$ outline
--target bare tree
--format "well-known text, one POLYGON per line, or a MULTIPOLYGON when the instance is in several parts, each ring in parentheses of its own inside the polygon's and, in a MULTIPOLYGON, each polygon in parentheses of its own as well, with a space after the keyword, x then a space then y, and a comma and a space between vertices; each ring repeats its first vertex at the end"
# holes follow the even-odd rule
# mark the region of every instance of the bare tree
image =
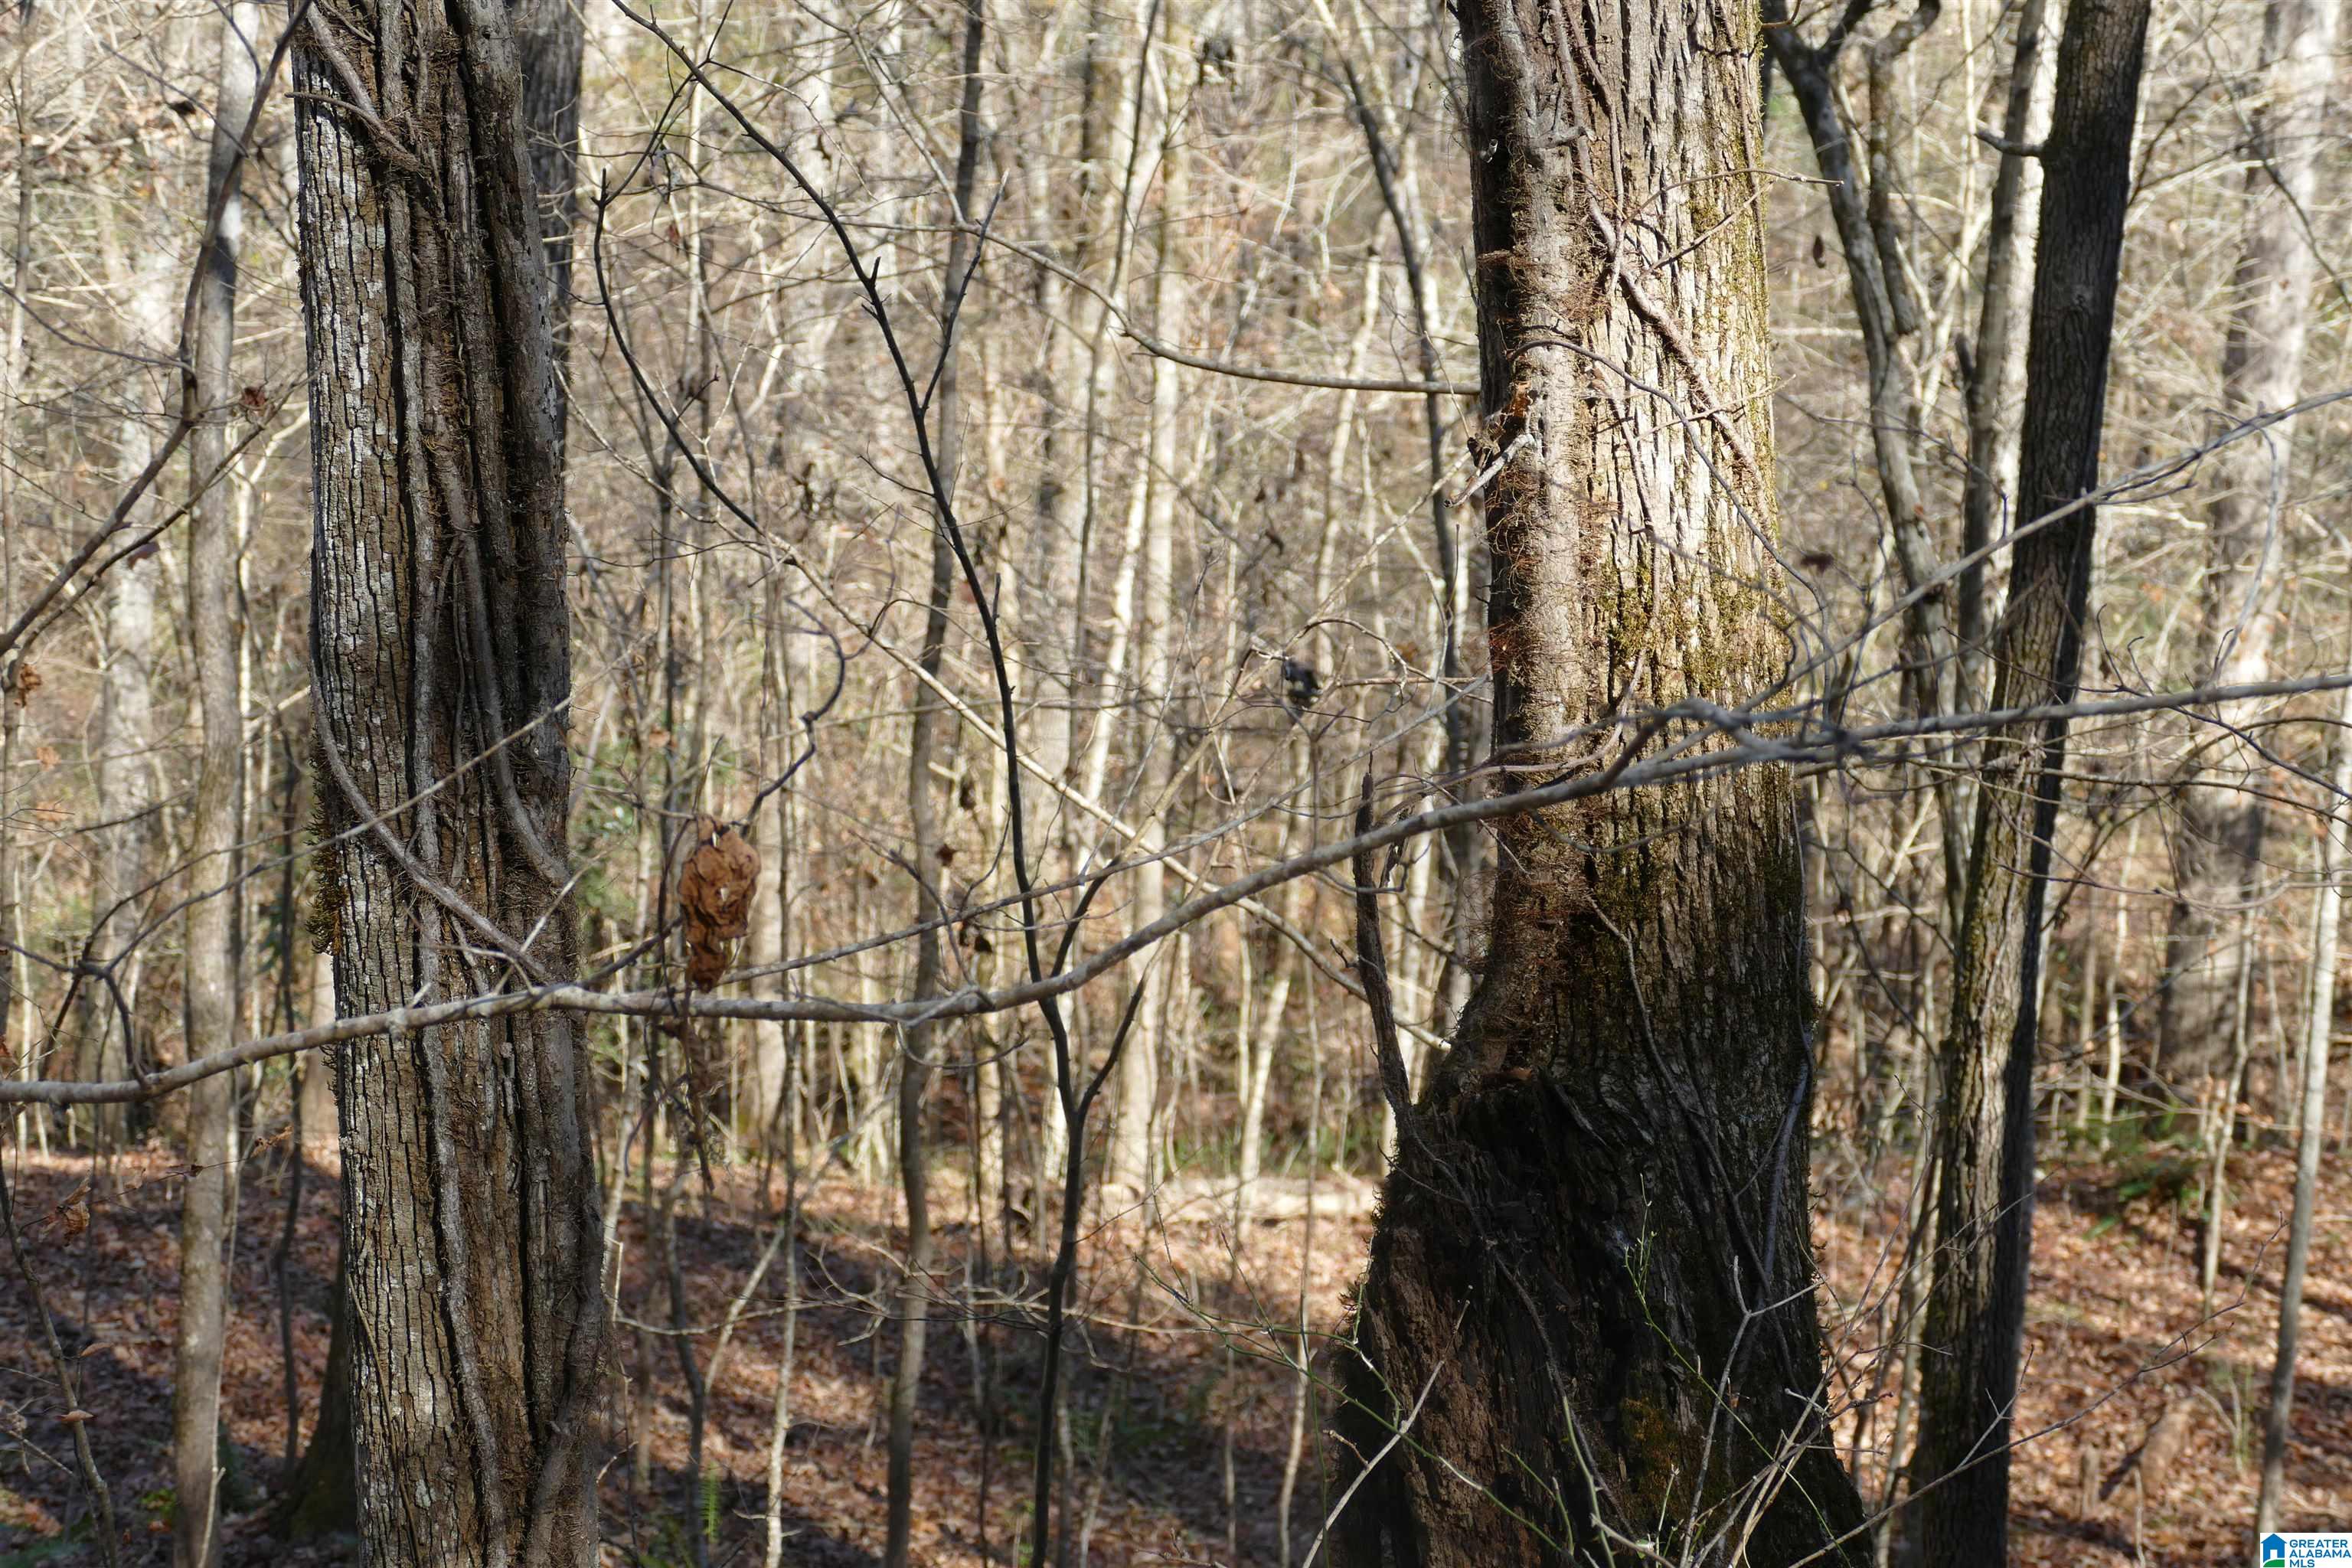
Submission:
MULTIPOLYGON (((237 587, 238 533, 226 482, 228 425, 239 405, 233 388, 236 313, 243 225, 242 161, 259 83, 260 8, 253 0, 240 0, 223 12, 210 163, 204 192, 208 222, 195 284, 193 374, 199 422, 189 441, 194 500, 188 546, 187 620, 204 741, 190 816, 195 900, 189 911, 185 989, 190 1056, 219 1051, 236 1037, 240 963, 234 932, 244 746, 237 649, 242 639, 237 587)), ((173 1368, 174 1561, 182 1568, 211 1568, 219 1522, 220 1390, 227 1302, 226 1257, 237 1192, 234 1080, 224 1077, 193 1088, 186 1102, 185 1144, 188 1165, 181 1219, 181 1297, 173 1368)))
MULTIPOLYGON (((888 1390, 889 1493, 885 1568, 907 1568, 914 1502, 914 1427, 925 1357, 931 1281, 928 1129, 924 1103, 940 1037, 927 1023, 904 1028, 898 1098, 898 1151, 908 1242, 897 1298, 898 1357, 888 1390)), ((935 385, 939 481, 949 492, 937 498, 919 669, 935 682, 943 666, 950 627, 949 605, 958 566, 950 536, 965 416, 957 317, 968 295, 976 255, 971 237, 960 231, 949 247, 941 281, 941 336, 935 385)), ((918 996, 934 994, 944 979, 943 887, 951 873, 938 820, 934 773, 946 736, 948 716, 927 690, 918 688, 907 783, 919 913, 927 923, 919 942, 914 986, 918 996)), ((982 121, 986 0, 964 0, 961 47, 962 87, 952 196, 958 223, 964 220, 973 202, 984 130, 982 121)))
MULTIPOLYGON (((2310 977, 2298 1104, 2296 1157, 2287 1247, 2282 1273, 2275 1350, 2264 1418, 2261 1476, 2253 1534, 2259 1539, 2277 1527, 2283 1504, 2301 1336, 2301 1313, 2312 1245, 2317 1181, 2326 1142, 2326 1079, 2334 1026, 2343 900, 2342 880, 2351 861, 2342 824, 2333 820, 2325 826, 2319 870, 2322 879, 2314 912, 2310 977)), ((2352 795, 2352 747, 2341 736, 2352 731, 2352 696, 2340 712, 2336 757, 2330 782, 2338 812, 2352 795)))
MULTIPOLYGON (((2312 228, 2328 88, 2336 68, 2339 0, 2269 0, 2263 11, 2262 57, 2250 96, 2243 238, 2231 287, 2231 308, 2221 365, 2221 417, 2229 425, 2292 405, 2301 397, 2313 289, 2321 268, 2312 228)), ((2160 1061, 2174 1079, 2214 1075, 2247 1026, 2232 1016, 2253 948, 2247 932, 2249 909, 2264 894, 2263 847, 2267 812, 2261 789, 2244 787, 2266 765, 2258 750, 2236 739, 2254 710, 2232 709, 2215 712, 2193 783, 2181 794, 2174 851, 2177 872, 2160 989, 2160 1061)), ((2195 658, 2195 679, 2243 684, 2270 678, 2279 628, 2294 429, 2291 427, 2224 448, 2213 465, 2195 658)))
MULTIPOLYGON (((1990 740, 1973 833, 1937 1112, 1936 1247, 1926 1318, 1918 1441, 1910 1465, 1919 1536, 1932 1562, 2006 1561, 2010 1453, 2030 1264, 2034 1174, 2034 1081, 2043 920, 2067 735, 2063 719, 2021 727, 1990 740)), ((2120 256, 2148 15, 2146 0, 2070 0, 2058 55, 2053 117, 2045 149, 2041 236, 2031 314, 2019 510, 2033 531, 2014 546, 2007 604, 1991 637, 1995 709, 2071 702, 2076 691, 2095 533, 2097 482, 2120 256)))

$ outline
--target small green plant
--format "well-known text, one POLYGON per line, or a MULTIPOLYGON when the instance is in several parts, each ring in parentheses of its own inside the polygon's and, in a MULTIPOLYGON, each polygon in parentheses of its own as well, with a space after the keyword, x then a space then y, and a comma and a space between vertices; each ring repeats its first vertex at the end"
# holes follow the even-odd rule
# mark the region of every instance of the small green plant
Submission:
POLYGON ((2194 1158, 2170 1152, 2144 1155, 2126 1165, 2111 1191, 2112 1211, 2095 1223, 2089 1234, 2095 1237, 2117 1226, 2134 1204, 2147 1202, 2153 1207, 2196 1206, 2202 1194, 2199 1163, 2194 1158))

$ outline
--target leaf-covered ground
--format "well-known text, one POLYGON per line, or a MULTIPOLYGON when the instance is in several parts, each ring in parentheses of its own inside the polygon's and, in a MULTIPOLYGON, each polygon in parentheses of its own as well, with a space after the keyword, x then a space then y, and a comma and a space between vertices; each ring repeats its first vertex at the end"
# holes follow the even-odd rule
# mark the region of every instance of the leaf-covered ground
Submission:
MULTIPOLYGON (((2053 1165, 2042 1190, 2023 1425, 2038 1432, 2013 1467, 2021 1563, 2132 1563, 2136 1525, 2148 1563, 2180 1567, 2247 1562, 2292 1162, 2273 1147, 2232 1161, 2232 1208, 2212 1310, 2200 1311, 2198 1219, 2168 1197, 2161 1155, 2053 1165), (2186 1407, 2187 1449, 2145 1494, 2129 1482, 2085 1513, 2077 1481, 2085 1447, 2103 1472, 2129 1450, 2168 1402, 2186 1407)), ((1156 1226, 1115 1215, 1089 1231, 1071 1353, 1076 1377, 1066 1497, 1092 1564, 1277 1563, 1285 1471, 1291 1470, 1289 1561, 1299 1562, 1328 1507, 1318 1422, 1297 1419, 1302 1322, 1318 1379, 1370 1231, 1361 1215, 1248 1223, 1238 1232, 1213 1196, 1175 1206, 1156 1226)), ((603 1485, 608 1563, 689 1565, 759 1563, 764 1543, 766 1458, 785 1335, 781 1254, 744 1305, 707 1403, 701 1482, 689 1453, 690 1394, 670 1326, 722 1323, 774 1232, 753 1171, 722 1172, 710 1197, 691 1173, 675 1189, 676 1247, 688 1299, 673 1311, 662 1226, 631 1203, 622 1219, 624 1322, 614 1342, 603 1485)), ((15 1180, 30 1258, 81 1384, 89 1433, 136 1563, 167 1563, 169 1384, 175 1300, 177 1186, 168 1157, 148 1152, 105 1165, 33 1153, 15 1180)), ((1038 1358, 1030 1314, 1045 1264, 1026 1236, 1012 1250, 947 1180, 938 1279, 943 1302, 931 1337, 918 1454, 917 1561, 940 1566, 1024 1562, 1038 1358)), ((786 1563, 853 1565, 879 1561, 887 1467, 877 1405, 893 1336, 873 1331, 901 1239, 885 1186, 860 1187, 836 1168, 806 1194, 782 1501, 786 1563)), ((281 1147, 248 1165, 241 1204, 226 1395, 232 1469, 226 1568, 354 1561, 350 1542, 275 1541, 267 1520, 287 1437, 276 1273, 290 1166, 281 1147)), ((0 1275, 0 1564, 93 1562, 62 1408, 14 1268, 0 1275)), ((2286 1523, 2341 1527, 2352 1514, 2352 1180, 2330 1160, 2309 1292, 2286 1523)), ((1825 1174, 1819 1217, 1828 1321, 1843 1396, 1876 1401, 1842 1426, 1869 1487, 1895 1411, 1891 1385, 1872 1384, 1896 1316, 1884 1243, 1902 1220, 1902 1194, 1825 1174)), ((284 1272, 306 1434, 315 1415, 335 1263, 333 1179, 313 1170, 284 1272)), ((695 1341, 707 1376, 714 1340, 695 1341)))

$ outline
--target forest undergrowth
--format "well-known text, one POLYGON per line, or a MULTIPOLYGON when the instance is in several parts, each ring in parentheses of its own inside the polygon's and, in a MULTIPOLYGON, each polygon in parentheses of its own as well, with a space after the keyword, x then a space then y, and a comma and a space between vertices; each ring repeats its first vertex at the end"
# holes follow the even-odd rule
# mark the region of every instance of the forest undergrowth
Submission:
MULTIPOLYGON (((2233 1563, 2255 1501, 2263 1382, 2275 1330, 2277 1261, 2292 1189, 2291 1150, 2257 1146, 2233 1161, 2231 1212, 2211 1312, 2200 1310, 2199 1207, 2158 1145, 2115 1155, 2054 1151, 2042 1186, 2021 1433, 2038 1433, 2014 1467, 2018 1561, 2028 1565, 2133 1563, 2178 1568, 2233 1563), (2171 1405, 2186 1441, 2161 1476, 2083 1509, 2084 1451, 2104 1477, 2171 1405)), ((1291 1438, 1302 1287, 1318 1388, 1371 1225, 1344 1175, 1317 1217, 1251 1222, 1237 1255, 1229 1212, 1213 1195, 1097 1221, 1081 1292, 1070 1454, 1090 1564, 1277 1563, 1282 1555, 1277 1500, 1291 1438), (1228 1454, 1240 1527, 1229 1535, 1228 1454)), ((176 1306, 177 1166, 152 1148, 101 1169, 86 1191, 80 1159, 27 1157, 16 1189, 61 1341, 81 1368, 92 1443, 132 1542, 125 1563, 169 1562, 169 1371, 176 1306)), ((691 1564, 698 1531, 713 1565, 761 1561, 772 1400, 786 1341, 778 1262, 743 1307, 719 1383, 709 1391, 703 1480, 693 1478, 686 1384, 676 1373, 662 1254, 633 1191, 622 1212, 620 1300, 602 1476, 607 1564, 691 1564), (649 1408, 634 1397, 647 1351, 660 1359, 649 1408), (635 1408, 648 1409, 646 1474, 635 1474, 635 1408)), ((878 1403, 890 1368, 870 1303, 894 1275, 896 1222, 873 1188, 820 1176, 803 1195, 799 1300, 782 1502, 786 1563, 848 1567, 879 1561, 887 1471, 878 1403)), ((916 1561, 946 1568, 1018 1563, 1026 1517, 1037 1340, 1016 1306, 947 1317, 925 1386, 916 1561), (996 1392, 985 1413, 973 1392, 983 1376, 996 1392)), ((291 1165, 284 1144, 249 1162, 242 1185, 225 1392, 228 1502, 223 1567, 356 1563, 352 1540, 287 1543, 270 1533, 286 1428, 275 1273, 291 1165)), ((2332 1159, 2323 1181, 2285 1521, 2289 1528, 2327 1526, 2352 1492, 2352 1176, 2332 1159)), ((1829 1166, 1816 1201, 1826 1324, 1851 1445, 1894 1314, 1885 1237, 1900 1230, 1903 1193, 1829 1166)), ((766 1247, 783 1185, 746 1165, 677 1185, 677 1237, 690 1325, 719 1324, 766 1247)), ((0 1568, 95 1561, 74 1514, 70 1456, 27 1446, 26 1435, 56 1430, 50 1393, 20 1371, 0 1393, 0 1419, 20 1458, 0 1475, 0 1568)), ((317 1415, 337 1248, 336 1182, 314 1159, 286 1273, 306 1436, 317 1415)), ((979 1247, 967 1192, 948 1189, 935 1268, 943 1295, 1016 1300, 1044 1278, 1035 1247, 979 1247)), ((1290 1511, 1291 1562, 1303 1557, 1329 1506, 1320 1420, 1304 1429, 1290 1511)), ((42 1366, 27 1301, 0 1293, 0 1365, 42 1366)), ((695 1340, 704 1368, 714 1335, 695 1340)))

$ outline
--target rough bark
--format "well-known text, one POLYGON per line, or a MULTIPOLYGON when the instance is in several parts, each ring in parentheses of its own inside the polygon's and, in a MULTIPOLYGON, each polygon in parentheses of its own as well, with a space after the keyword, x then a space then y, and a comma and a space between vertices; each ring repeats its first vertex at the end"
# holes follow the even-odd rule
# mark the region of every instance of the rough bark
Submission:
POLYGON ((548 265, 552 331, 560 371, 568 352, 573 242, 578 219, 577 176, 581 79, 584 35, 581 16, 572 0, 523 0, 520 26, 523 64, 522 108, 530 162, 548 265))
MULTIPOLYGON (((2252 163, 2247 173, 2245 226, 2222 362, 2221 416, 2224 426, 2293 405, 2300 397, 2311 298, 2320 263, 2310 236, 2327 92, 2334 68, 2340 0, 2272 0, 2267 6, 2258 96, 2250 111, 2252 163)), ((2262 895, 2264 808, 2259 795, 2241 791, 2268 772, 2268 761, 2229 731, 2252 717, 2258 705, 2241 703, 2217 710, 2200 774, 2182 794, 2175 841, 2176 897, 2170 908, 2159 1016, 2159 1059, 2176 1089, 2221 1069, 2234 1035, 2231 1014, 2247 945, 2235 941, 2236 912, 2262 895)), ((2270 679, 2283 583, 2279 559, 2295 431, 2289 427, 2223 448, 2214 456, 2194 681, 2252 683, 2270 679)))
MULTIPOLYGON (((1909 1474, 1921 1497, 1916 1521, 1930 1563, 2006 1562, 2010 1427, 2021 1356, 2033 1194, 2033 1077, 2044 900, 2063 763, 2065 724, 2055 721, 1994 735, 1987 742, 1948 1025, 1941 1049, 1937 1237, 1926 1324, 1918 1442, 1909 1474)), ((2071 0, 2059 48, 2053 119, 2046 145, 2040 240, 2029 327, 2027 395, 2020 485, 2020 515, 2036 521, 2084 500, 2096 484, 2134 125, 2148 17, 2147 0, 2071 0)), ((2021 541, 2012 555, 2008 602, 1991 635, 1995 708, 2068 701, 2075 691, 2097 509, 2084 504, 2021 541)))
MULTIPOLYGON (((191 437, 192 482, 197 491, 190 516, 186 612, 202 734, 200 764, 190 807, 190 841, 199 900, 189 911, 184 995, 190 1058, 227 1048, 236 1038, 238 987, 234 924, 243 742, 238 667, 237 528, 221 477, 235 401, 233 353, 242 227, 241 145, 257 89, 260 11, 254 0, 240 0, 223 16, 205 209, 215 216, 199 259, 194 354, 199 423, 191 437)), ((173 1371, 173 1560, 182 1568, 208 1568, 215 1557, 220 1510, 218 1449, 227 1281, 226 1256, 235 1204, 235 1079, 222 1074, 193 1086, 185 1102, 186 1178, 181 1215, 181 1284, 173 1371)))
MULTIPOLYGON (((343 838, 329 868, 338 1005, 346 1016, 573 973, 576 948, 567 882, 569 643, 559 414, 549 274, 528 145, 518 17, 494 0, 459 0, 446 10, 373 3, 309 14, 298 54, 300 247, 313 420, 312 659, 325 826, 343 838)), ((407 1564, 593 1563, 593 1497, 583 1453, 604 1309, 583 1063, 573 1018, 536 1015, 390 1036, 343 1047, 339 1068, 360 1511, 366 1560, 407 1564)))
MULTIPOLYGON (((1375 1467, 1342 1513, 1337 1544, 1349 1563, 1454 1565, 1601 1559, 1604 1530, 1656 1541, 1667 1557, 1743 1545, 1748 1563, 1860 1562, 1860 1501, 1829 1446, 1806 1212, 1811 1026, 1792 784, 1769 765, 1511 819, 1502 832, 1487 963, 1450 1053, 1404 1129, 1359 1303, 1341 1436, 1375 1467)), ((1757 16, 1731 0, 1675 0, 1649 8, 1476 0, 1463 6, 1485 422, 1475 466, 1506 458, 1486 495, 1496 748, 1538 768, 1597 766, 1629 742, 1618 717, 1695 696, 1731 703, 1773 679, 1787 654, 1770 581, 1776 512, 1758 176, 1757 16)))

